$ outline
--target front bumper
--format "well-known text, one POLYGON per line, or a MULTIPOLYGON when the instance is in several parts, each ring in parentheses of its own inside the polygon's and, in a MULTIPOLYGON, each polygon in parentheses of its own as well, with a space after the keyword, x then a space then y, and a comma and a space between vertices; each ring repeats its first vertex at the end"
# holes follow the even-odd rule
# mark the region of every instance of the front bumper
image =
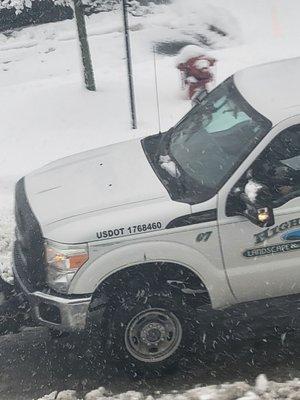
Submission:
POLYGON ((46 293, 39 291, 30 291, 22 281, 14 265, 13 268, 16 286, 24 293, 30 305, 32 315, 36 322, 54 329, 66 332, 79 331, 86 329, 88 312, 91 301, 91 296, 71 298, 63 297, 46 293))

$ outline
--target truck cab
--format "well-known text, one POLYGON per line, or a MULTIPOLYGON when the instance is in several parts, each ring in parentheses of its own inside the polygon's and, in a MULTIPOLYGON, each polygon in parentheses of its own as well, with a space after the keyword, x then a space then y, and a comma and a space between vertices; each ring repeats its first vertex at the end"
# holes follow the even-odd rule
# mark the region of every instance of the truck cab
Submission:
POLYGON ((191 332, 193 310, 203 308, 222 309, 239 303, 300 293, 299 253, 300 247, 300 85, 299 74, 300 58, 256 66, 236 73, 199 101, 183 119, 168 132, 84 152, 52 163, 22 178, 16 185, 16 240, 14 248, 14 271, 16 288, 28 298, 36 322, 58 331, 80 331, 96 325, 103 332, 108 351, 113 351, 128 366, 140 369, 165 369, 177 362, 188 345, 191 332))

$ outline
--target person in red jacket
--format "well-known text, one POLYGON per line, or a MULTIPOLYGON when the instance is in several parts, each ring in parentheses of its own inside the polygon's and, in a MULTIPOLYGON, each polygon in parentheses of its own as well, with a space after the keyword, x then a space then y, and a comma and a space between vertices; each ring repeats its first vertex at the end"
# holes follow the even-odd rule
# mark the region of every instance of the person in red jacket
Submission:
POLYGON ((212 82, 214 78, 214 75, 212 69, 216 62, 216 59, 203 55, 199 56, 190 58, 185 62, 178 64, 177 67, 182 73, 184 85, 188 88, 188 95, 189 99, 193 99, 197 94, 203 90, 208 91, 208 84, 212 82))

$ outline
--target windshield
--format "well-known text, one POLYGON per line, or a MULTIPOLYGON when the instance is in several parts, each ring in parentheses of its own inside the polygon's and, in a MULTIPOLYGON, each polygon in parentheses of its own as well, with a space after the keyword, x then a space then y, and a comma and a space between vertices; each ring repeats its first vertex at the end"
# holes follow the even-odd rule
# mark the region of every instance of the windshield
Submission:
POLYGON ((228 178, 241 163, 263 137, 267 134, 271 127, 270 121, 263 117, 248 104, 235 87, 232 77, 219 86, 192 109, 174 129, 169 145, 169 155, 177 164, 181 171, 199 184, 198 192, 202 188, 208 198, 214 195, 228 178))

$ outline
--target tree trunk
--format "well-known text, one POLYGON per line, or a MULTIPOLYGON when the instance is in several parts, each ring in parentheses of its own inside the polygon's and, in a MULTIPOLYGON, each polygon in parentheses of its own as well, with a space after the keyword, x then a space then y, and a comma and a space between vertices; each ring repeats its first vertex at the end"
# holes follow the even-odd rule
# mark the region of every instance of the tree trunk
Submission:
POLYGON ((83 67, 85 85, 88 90, 92 91, 96 91, 96 88, 92 63, 89 46, 87 35, 85 19, 82 2, 81 0, 74 0, 74 9, 77 27, 81 54, 83 67))

